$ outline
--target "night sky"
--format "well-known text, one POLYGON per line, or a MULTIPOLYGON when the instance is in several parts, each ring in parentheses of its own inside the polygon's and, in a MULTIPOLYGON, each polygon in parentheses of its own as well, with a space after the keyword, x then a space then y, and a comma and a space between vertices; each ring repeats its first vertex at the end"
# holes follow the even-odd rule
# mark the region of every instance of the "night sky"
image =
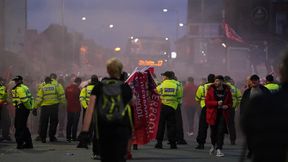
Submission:
MULTIPOLYGON (((130 36, 153 36, 168 37, 171 41, 175 41, 177 34, 179 38, 185 32, 186 28, 177 28, 177 22, 186 23, 187 0, 64 0, 64 23, 70 31, 84 32, 86 38, 94 39, 97 43, 106 47, 113 48, 117 46, 124 47, 127 41, 130 36), (109 24, 114 24, 114 28, 109 29, 109 24), (167 13, 161 11, 165 8, 169 9, 167 13), (87 19, 84 21, 80 20, 84 15, 87 19)), ((28 4, 28 29, 38 29, 40 32, 47 28, 50 23, 61 23, 61 0, 27 0, 28 4)))

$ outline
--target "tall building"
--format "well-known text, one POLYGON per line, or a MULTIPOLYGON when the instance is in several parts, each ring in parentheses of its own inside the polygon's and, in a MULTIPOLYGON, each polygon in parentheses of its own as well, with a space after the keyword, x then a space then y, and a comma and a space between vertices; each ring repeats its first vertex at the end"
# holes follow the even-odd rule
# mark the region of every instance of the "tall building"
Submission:
POLYGON ((0 0, 0 49, 4 50, 5 51, 14 53, 18 54, 23 52, 24 44, 25 32, 27 28, 27 0, 0 0))

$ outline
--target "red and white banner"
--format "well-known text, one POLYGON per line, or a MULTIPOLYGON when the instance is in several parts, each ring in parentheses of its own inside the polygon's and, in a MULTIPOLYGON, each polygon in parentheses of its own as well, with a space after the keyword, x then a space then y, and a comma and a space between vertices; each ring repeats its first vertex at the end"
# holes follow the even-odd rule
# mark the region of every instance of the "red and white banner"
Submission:
POLYGON ((224 22, 224 28, 225 36, 229 39, 242 43, 244 42, 243 38, 236 33, 236 32, 228 23, 224 22))
POLYGON ((136 71, 128 78, 127 83, 129 84, 133 91, 135 99, 133 106, 134 118, 134 131, 133 144, 145 144, 156 138, 158 128, 158 124, 160 115, 160 98, 159 94, 157 94, 155 90, 157 85, 154 81, 152 71, 153 73, 153 69, 149 68, 144 71, 136 71))

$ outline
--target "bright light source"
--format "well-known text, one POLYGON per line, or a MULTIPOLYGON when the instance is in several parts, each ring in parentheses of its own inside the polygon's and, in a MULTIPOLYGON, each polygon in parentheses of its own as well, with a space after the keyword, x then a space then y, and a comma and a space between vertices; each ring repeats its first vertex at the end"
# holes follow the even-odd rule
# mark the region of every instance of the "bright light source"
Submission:
POLYGON ((170 39, 167 37, 164 39, 168 41, 170 39))
POLYGON ((166 53, 168 52, 164 52, 164 55, 168 54, 166 53))
POLYGON ((163 12, 168 12, 168 9, 164 8, 166 9, 163 9, 163 12))
POLYGON ((85 21, 86 19, 86 17, 82 17, 81 20, 85 21))
POLYGON ((166 62, 168 62, 168 60, 163 60, 166 62))
POLYGON ((120 52, 121 50, 121 48, 119 47, 117 47, 113 50, 116 52, 120 52))
POLYGON ((114 27, 113 23, 112 25, 111 23, 109 26, 110 29, 114 27))
POLYGON ((135 38, 132 36, 129 38, 132 40, 135 38))
POLYGON ((171 58, 173 59, 177 58, 177 53, 175 52, 171 52, 171 58))
POLYGON ((224 43, 222 43, 222 46, 225 48, 228 46, 224 43))
POLYGON ((179 23, 179 27, 183 27, 185 25, 183 23, 179 23))
POLYGON ((135 38, 134 42, 136 43, 140 40, 138 38, 135 38))

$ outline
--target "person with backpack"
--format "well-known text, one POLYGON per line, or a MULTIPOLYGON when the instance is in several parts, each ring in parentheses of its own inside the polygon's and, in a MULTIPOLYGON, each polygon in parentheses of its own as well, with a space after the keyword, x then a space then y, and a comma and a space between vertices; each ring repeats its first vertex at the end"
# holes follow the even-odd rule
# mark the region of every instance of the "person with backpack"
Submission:
POLYGON ((109 78, 105 78, 98 84, 92 90, 88 106, 86 112, 82 128, 82 132, 80 133, 79 138, 80 142, 89 140, 89 129, 93 117, 93 123, 95 123, 97 131, 97 137, 99 141, 100 156, 102 162, 126 162, 125 156, 127 153, 128 141, 131 137, 132 128, 131 121, 131 110, 129 104, 132 98, 132 91, 129 85, 120 80, 121 75, 123 67, 122 63, 118 60, 114 58, 107 60, 107 71, 109 75, 109 78))

